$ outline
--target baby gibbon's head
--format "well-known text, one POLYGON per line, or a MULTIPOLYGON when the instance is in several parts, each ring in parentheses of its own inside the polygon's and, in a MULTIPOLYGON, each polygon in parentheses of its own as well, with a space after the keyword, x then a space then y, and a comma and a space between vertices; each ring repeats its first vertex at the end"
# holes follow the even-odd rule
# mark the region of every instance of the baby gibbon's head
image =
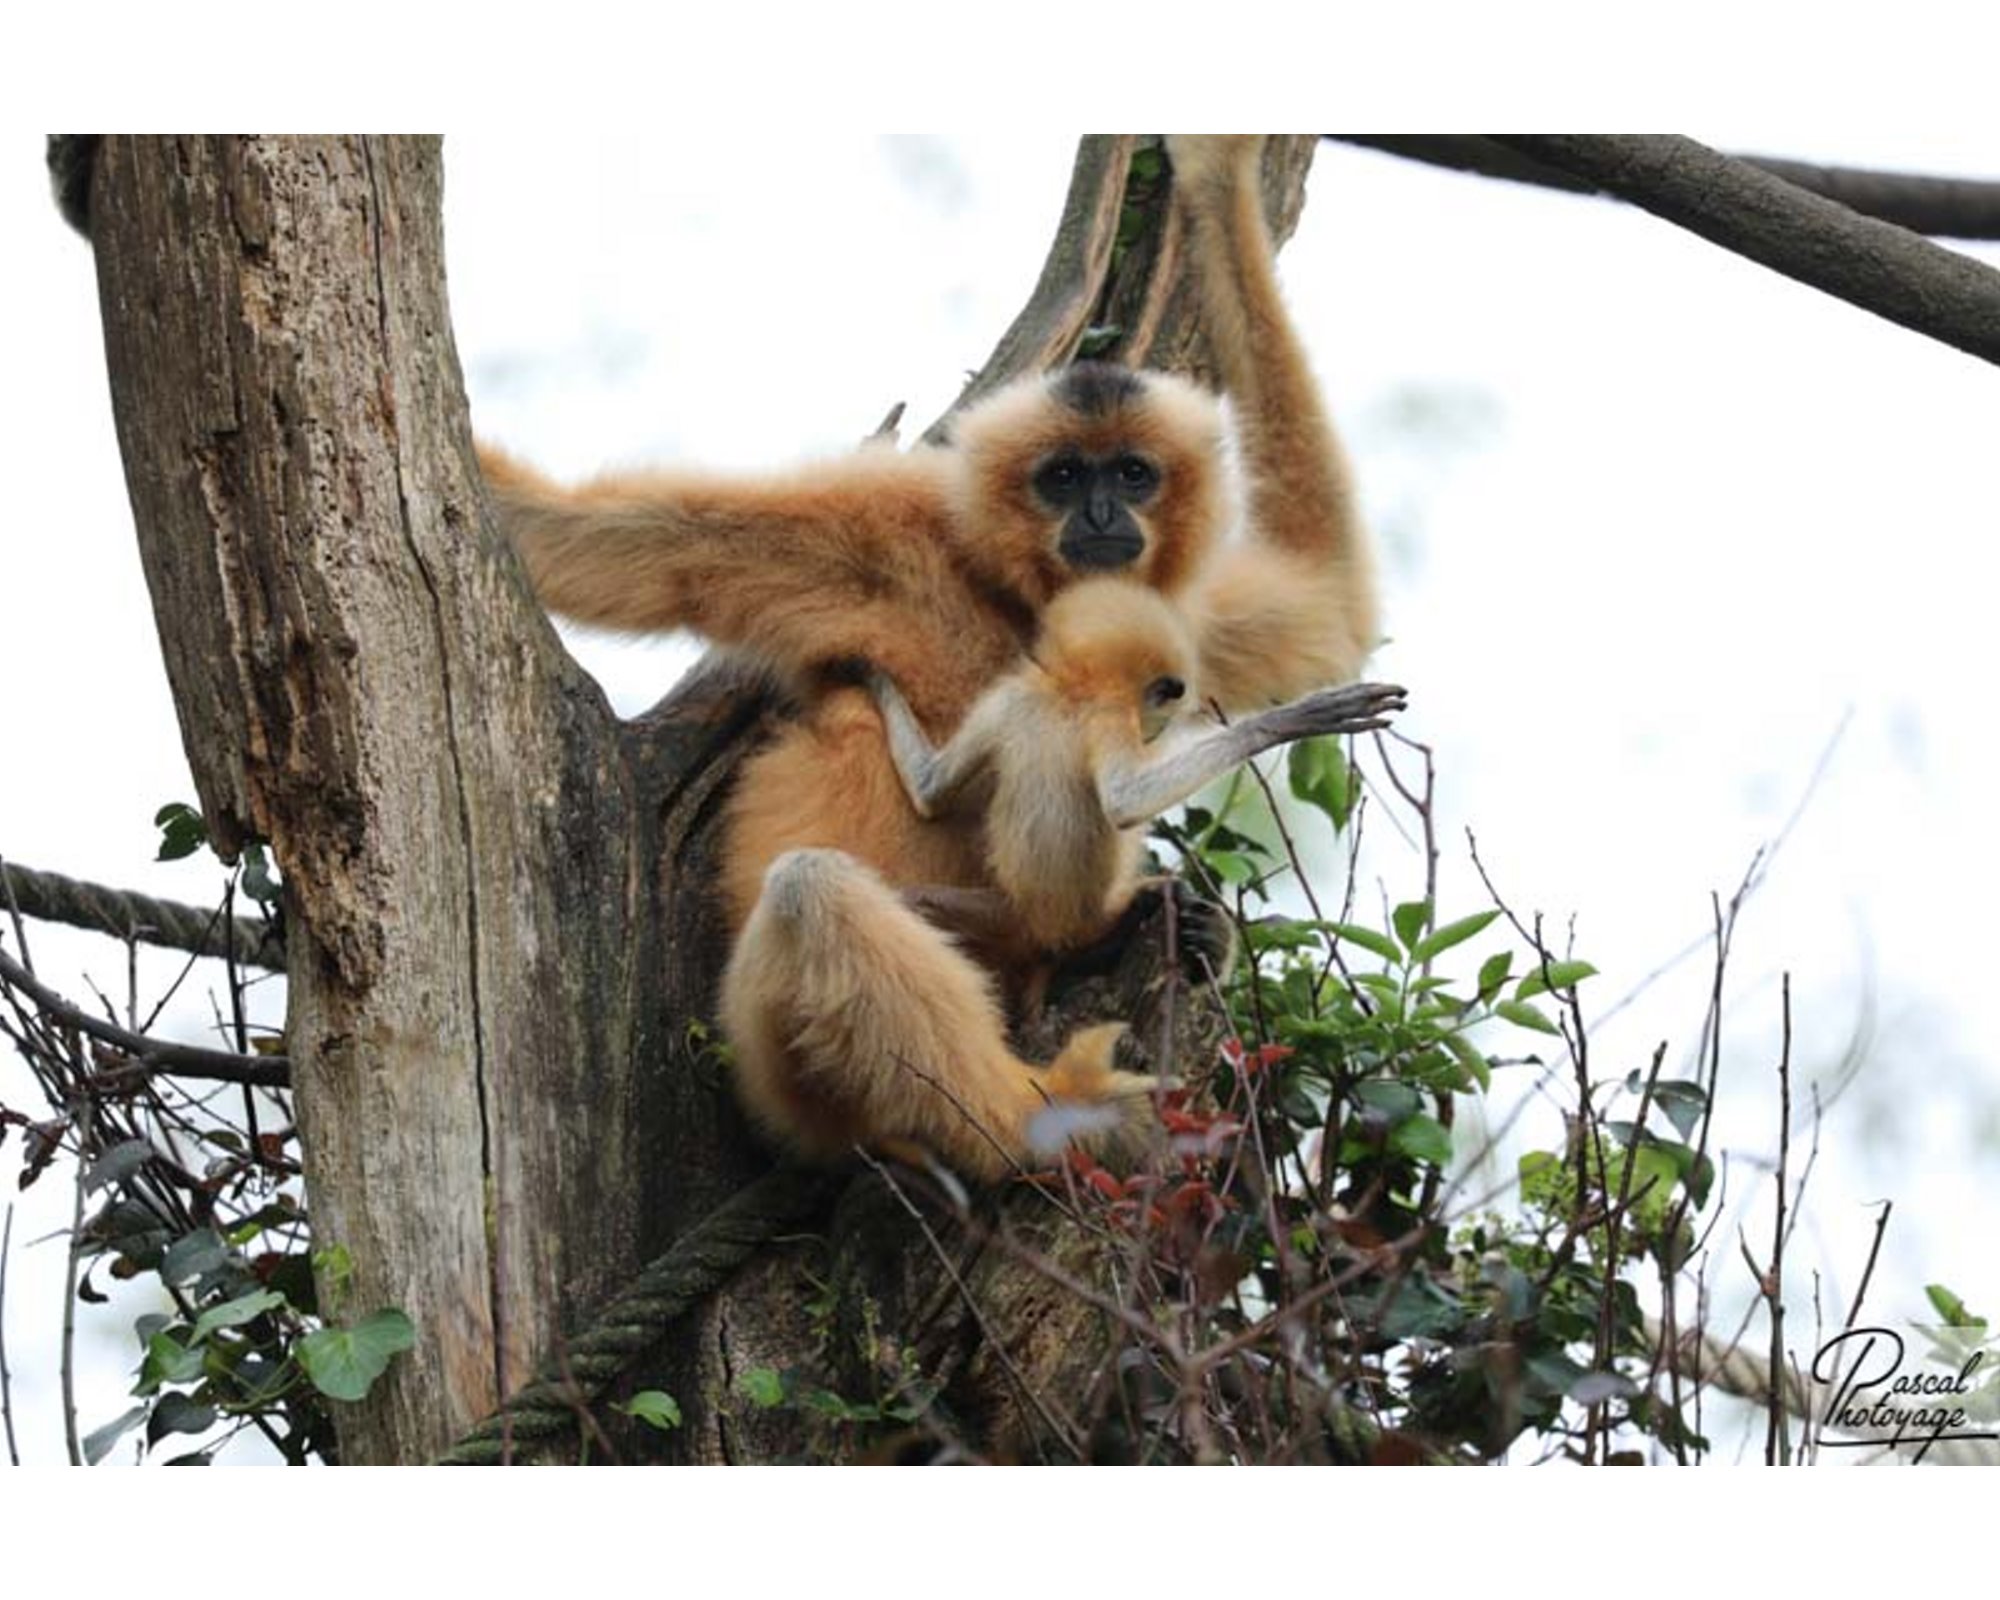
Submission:
POLYGON ((1046 608, 1032 658, 1058 694, 1077 706, 1137 717, 1140 738, 1153 740, 1179 715, 1196 705, 1195 649, 1189 629, 1177 610, 1151 588, 1127 578, 1085 578, 1059 594, 1046 608))
POLYGON ((1182 589, 1219 542, 1230 514, 1220 407, 1212 395, 1176 376, 1082 361, 1051 374, 1017 381, 970 407, 951 424, 952 445, 962 465, 958 486, 958 523, 971 558, 1038 605, 1079 579, 1098 574, 1117 574, 1170 594, 1182 589))

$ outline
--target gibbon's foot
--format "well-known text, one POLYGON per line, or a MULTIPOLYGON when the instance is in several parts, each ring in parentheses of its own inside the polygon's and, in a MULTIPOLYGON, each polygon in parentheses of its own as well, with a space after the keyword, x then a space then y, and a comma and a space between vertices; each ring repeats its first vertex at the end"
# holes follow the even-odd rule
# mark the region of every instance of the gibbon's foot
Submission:
POLYGON ((1236 932, 1233 918, 1225 908, 1201 895, 1194 886, 1175 876, 1159 876, 1144 880, 1113 924, 1096 941, 1064 957, 1060 974, 1066 978, 1099 976, 1114 970, 1142 929, 1158 918, 1164 927, 1165 897, 1172 897, 1176 947, 1183 976, 1198 985, 1225 979, 1233 967, 1236 951, 1236 932))

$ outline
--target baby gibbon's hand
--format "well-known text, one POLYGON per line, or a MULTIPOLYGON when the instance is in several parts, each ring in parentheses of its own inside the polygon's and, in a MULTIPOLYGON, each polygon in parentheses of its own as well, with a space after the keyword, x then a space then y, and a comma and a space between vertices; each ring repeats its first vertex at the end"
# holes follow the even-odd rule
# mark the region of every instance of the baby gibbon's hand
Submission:
POLYGON ((1390 716, 1406 708, 1406 692, 1401 686, 1373 683, 1359 683, 1310 693, 1269 713, 1282 726, 1288 738, 1364 732, 1388 726, 1390 716))

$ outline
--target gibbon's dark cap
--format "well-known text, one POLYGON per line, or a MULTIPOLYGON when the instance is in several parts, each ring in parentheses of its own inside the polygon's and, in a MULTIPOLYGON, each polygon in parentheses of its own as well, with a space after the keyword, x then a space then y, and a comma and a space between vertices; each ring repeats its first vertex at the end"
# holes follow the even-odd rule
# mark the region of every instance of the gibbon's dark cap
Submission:
POLYGON ((1142 380, 1130 369, 1104 362, 1085 361, 1073 364, 1056 376, 1052 385, 1052 394, 1071 411, 1086 417, 1101 416, 1118 409, 1136 397, 1143 388, 1142 380))

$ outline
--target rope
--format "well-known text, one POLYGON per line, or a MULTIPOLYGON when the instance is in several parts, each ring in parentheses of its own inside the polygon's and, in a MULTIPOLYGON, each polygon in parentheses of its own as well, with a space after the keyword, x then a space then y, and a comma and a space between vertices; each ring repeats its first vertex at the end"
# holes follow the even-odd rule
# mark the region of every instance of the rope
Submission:
POLYGON ((628 1289, 566 1346, 566 1354, 435 1459, 439 1465, 501 1465, 508 1450, 561 1438, 576 1428, 580 1409, 596 1399, 636 1356, 655 1345, 673 1322, 705 1300, 766 1243, 816 1212, 836 1183, 827 1173, 784 1167, 766 1174, 717 1207, 638 1274, 628 1289))
MULTIPOLYGON (((23 915, 100 932, 120 940, 131 938, 153 945, 221 959, 232 955, 232 934, 219 912, 72 879, 0 861, 0 911, 12 900, 23 915)), ((284 971, 284 951, 280 931, 259 921, 238 917, 233 928, 233 955, 240 964, 270 971, 284 971)))

